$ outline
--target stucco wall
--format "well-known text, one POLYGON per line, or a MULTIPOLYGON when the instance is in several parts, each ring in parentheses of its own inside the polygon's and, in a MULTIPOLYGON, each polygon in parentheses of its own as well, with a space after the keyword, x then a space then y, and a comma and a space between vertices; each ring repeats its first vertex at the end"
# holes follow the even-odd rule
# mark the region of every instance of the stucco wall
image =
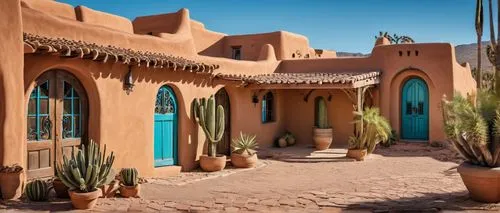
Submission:
POLYGON ((76 20, 76 16, 74 8, 71 5, 51 0, 22 0, 22 6, 25 7, 34 9, 45 13, 50 14, 69 19, 76 20))
POLYGON ((0 30, 0 49, 5 51, 0 51, 0 126, 0 165, 8 165, 21 162, 21 157, 23 154, 25 145, 24 140, 26 132, 23 123, 24 117, 23 96, 23 87, 22 83, 23 75, 23 54, 22 31, 20 0, 10 0, 8 1, 0 1, 0 30))
POLYGON ((76 6, 75 11, 77 20, 90 24, 101 26, 120 31, 127 33, 134 33, 133 27, 131 21, 126 18, 111 14, 99 11, 94 10, 84 6, 76 6))

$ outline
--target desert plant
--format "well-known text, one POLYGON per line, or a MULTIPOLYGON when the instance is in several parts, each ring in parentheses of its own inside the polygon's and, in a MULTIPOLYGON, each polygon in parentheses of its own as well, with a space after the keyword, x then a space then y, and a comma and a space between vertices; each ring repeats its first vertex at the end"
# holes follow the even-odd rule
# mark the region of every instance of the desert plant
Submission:
POLYGON ((291 146, 295 145, 296 141, 296 140, 295 136, 291 133, 292 132, 286 131, 285 136, 287 143, 288 146, 291 146))
POLYGON ((17 164, 12 164, 14 165, 6 166, 0 166, 0 173, 17 173, 22 171, 23 170, 23 166, 22 168, 21 166, 17 164))
POLYGON ((330 128, 328 121, 327 108, 325 100, 323 98, 319 98, 315 101, 317 101, 317 105, 318 107, 316 115, 316 127, 320 129, 326 129, 330 128))
POLYGON ((483 17, 484 19, 483 12, 483 3, 482 5, 483 0, 477 0, 476 3, 475 25, 475 26, 477 38, 477 74, 475 80, 476 78, 477 88, 481 90, 482 82, 481 84, 482 79, 481 60, 481 48, 483 29, 483 17))
POLYGON ((114 169, 111 168, 111 169, 106 177, 104 183, 102 184, 109 184, 113 181, 114 181, 116 177, 116 173, 114 169))
POLYGON ((395 144, 396 144, 396 143, 399 139, 399 137, 396 131, 395 130, 391 130, 391 133, 388 139, 389 140, 383 141, 382 140, 381 145, 385 147, 389 147, 395 144))
POLYGON ((356 135, 349 138, 349 149, 367 149, 367 153, 372 153, 378 143, 383 142, 389 140, 391 133, 391 128, 389 122, 382 116, 381 116, 378 108, 367 108, 362 112, 353 111, 355 116, 354 123, 357 124, 357 128, 359 128, 356 135))
POLYGON ((75 148, 72 149, 70 160, 65 154, 63 157, 63 162, 56 165, 56 173, 61 181, 72 190, 83 193, 95 191, 99 187, 103 185, 110 171, 114 161, 114 155, 113 151, 109 156, 106 157, 106 146, 104 146, 104 153, 101 153, 100 146, 91 140, 87 147, 83 144, 81 145, 76 154, 75 153, 75 148))
POLYGON ((193 103, 193 111, 195 118, 204 131, 208 145, 208 156, 216 157, 217 153, 217 144, 223 137, 225 125, 224 112, 224 108, 219 104, 216 108, 216 103, 212 94, 208 99, 204 98, 199 99, 195 99, 193 103))
POLYGON ((25 192, 26 195, 29 200, 34 201, 44 201, 48 200, 48 196, 50 188, 49 187, 46 181, 40 180, 34 180, 26 185, 25 192))
POLYGON ((256 153, 256 149, 258 148, 258 145, 256 141, 256 135, 242 134, 244 133, 240 132, 240 136, 236 138, 233 138, 231 145, 232 149, 233 149, 232 153, 242 154, 246 153, 250 156, 256 153))
POLYGON ((500 151, 500 108, 498 105, 498 100, 494 94, 486 92, 480 92, 476 100, 474 97, 465 98, 458 94, 454 96, 451 101, 446 100, 446 96, 444 96, 442 101, 444 125, 445 133, 456 149, 469 163, 481 166, 495 167, 498 162, 500 151), (476 105, 476 101, 480 103, 476 105))
POLYGON ((121 180, 122 178, 122 183, 126 186, 134 186, 138 185, 139 181, 138 172, 136 168, 123 168, 120 172, 121 180))

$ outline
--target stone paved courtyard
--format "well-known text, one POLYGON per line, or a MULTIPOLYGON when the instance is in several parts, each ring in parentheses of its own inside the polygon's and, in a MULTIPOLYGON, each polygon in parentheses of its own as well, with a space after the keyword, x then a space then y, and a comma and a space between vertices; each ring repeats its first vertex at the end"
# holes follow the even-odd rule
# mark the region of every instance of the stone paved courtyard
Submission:
MULTIPOLYGON (((239 170, 230 168, 222 172, 209 174, 197 171, 166 179, 151 179, 143 185, 142 197, 134 199, 117 198, 100 199, 95 211, 166 212, 246 212, 250 211, 265 212, 338 212, 344 210, 348 211, 405 212, 437 212, 443 210, 457 211, 461 210, 476 211, 500 211, 500 204, 481 204, 470 200, 460 178, 455 169, 460 160, 450 148, 442 147, 434 147, 424 144, 400 144, 387 148, 380 148, 371 156, 363 162, 354 162, 342 157, 344 150, 334 149, 315 154, 311 148, 295 147, 262 152, 260 156, 268 158, 262 160, 257 169, 239 170)), ((7 202, 0 205, 0 210, 71 210, 71 204, 67 201, 56 200, 50 203, 7 202)))

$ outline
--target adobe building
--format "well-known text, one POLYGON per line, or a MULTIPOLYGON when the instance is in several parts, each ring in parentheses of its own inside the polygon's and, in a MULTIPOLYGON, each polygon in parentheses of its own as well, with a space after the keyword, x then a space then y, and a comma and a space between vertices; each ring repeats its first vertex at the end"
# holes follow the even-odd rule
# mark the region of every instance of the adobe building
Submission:
POLYGON ((345 147, 349 136, 353 135, 352 111, 363 106, 377 106, 390 121, 394 130, 406 141, 424 142, 445 140, 440 109, 440 99, 444 94, 450 97, 456 92, 466 95, 475 93, 476 84, 471 75, 469 66, 457 64, 453 45, 446 43, 391 44, 385 39, 379 39, 369 57, 337 58, 335 52, 310 48, 307 37, 283 31, 248 35, 228 35, 207 30, 202 23, 190 19, 188 10, 182 9, 173 13, 128 19, 81 6, 76 7, 50 0, 9 0, 0 2, 0 133, 0 165, 18 163, 26 169, 29 178, 52 176, 55 162, 75 146, 91 139, 114 151, 116 156, 115 167, 136 167, 145 177, 166 176, 196 168, 198 157, 206 151, 205 136, 194 120, 190 109, 193 99, 215 94, 218 103, 226 108, 226 137, 219 145, 219 152, 229 154, 230 138, 240 132, 255 134, 262 149, 272 146, 274 139, 288 130, 296 136, 299 145, 312 145, 312 129, 314 125, 315 99, 319 97, 327 100, 330 125, 334 128, 333 146, 345 147))

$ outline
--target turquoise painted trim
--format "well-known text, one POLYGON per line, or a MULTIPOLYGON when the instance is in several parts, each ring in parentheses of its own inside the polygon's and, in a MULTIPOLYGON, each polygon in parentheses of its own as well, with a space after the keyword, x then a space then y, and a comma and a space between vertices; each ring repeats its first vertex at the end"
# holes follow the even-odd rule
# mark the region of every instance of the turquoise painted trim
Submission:
POLYGON ((157 99, 156 103, 162 106, 166 104, 164 97, 168 96, 172 102, 173 112, 164 114, 158 113, 155 109, 154 120, 154 166, 157 167, 169 166, 178 164, 177 149, 178 151, 178 106, 174 91, 170 87, 165 85, 158 90, 157 99))
POLYGON ((402 89, 401 100, 401 135, 402 139, 411 140, 428 140, 429 132, 429 91, 426 82, 419 78, 413 78, 406 81, 402 89))

